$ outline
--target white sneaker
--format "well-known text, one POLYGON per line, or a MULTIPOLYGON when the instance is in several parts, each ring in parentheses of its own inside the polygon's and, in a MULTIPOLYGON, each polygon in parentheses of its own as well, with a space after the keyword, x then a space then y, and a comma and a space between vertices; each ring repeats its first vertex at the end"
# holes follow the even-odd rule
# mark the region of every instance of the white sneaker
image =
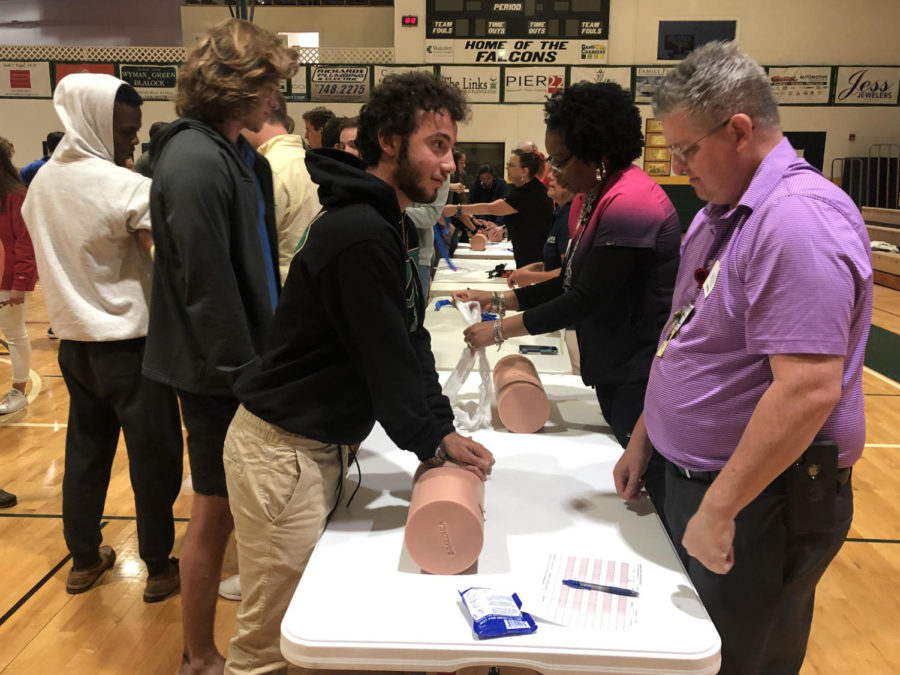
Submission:
POLYGON ((218 594, 222 597, 229 600, 237 601, 241 601, 241 594, 240 579, 239 575, 234 575, 220 582, 218 594))
POLYGON ((0 414, 6 414, 13 413, 22 409, 27 406, 29 402, 27 396, 17 389, 14 388, 7 392, 0 403, 0 414))

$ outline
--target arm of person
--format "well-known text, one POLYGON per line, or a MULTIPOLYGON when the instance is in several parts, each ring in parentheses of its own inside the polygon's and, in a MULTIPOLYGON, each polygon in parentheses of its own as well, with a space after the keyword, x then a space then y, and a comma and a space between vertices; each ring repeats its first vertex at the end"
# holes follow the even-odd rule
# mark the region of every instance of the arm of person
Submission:
POLYGON ((13 271, 12 282, 9 292, 9 305, 15 305, 22 304, 25 300, 25 294, 34 284, 37 275, 34 248, 20 209, 24 199, 21 195, 12 195, 7 202, 11 224, 11 232, 13 239, 12 253, 13 260, 12 267, 13 271))
POLYGON ((524 267, 514 270, 507 279, 509 288, 522 287, 528 286, 540 283, 554 278, 560 276, 561 272, 560 268, 553 270, 544 270, 544 263, 537 262, 529 264, 524 267))
POLYGON ((768 484, 799 458, 812 441, 840 398, 844 360, 842 356, 807 354, 781 354, 769 356, 773 377, 772 383, 761 397, 733 454, 717 478, 710 486, 697 511, 688 522, 682 542, 687 552, 712 571, 721 574, 727 573, 734 565, 733 541, 736 515, 763 491, 768 484))
POLYGON ((152 257, 153 243, 153 239, 151 230, 143 229, 137 230, 137 237, 142 248, 152 257))
POLYGON ((653 450, 644 422, 643 412, 636 423, 631 435, 628 444, 613 469, 614 484, 618 495, 627 501, 638 499, 645 494, 642 477, 646 470, 653 450))
POLYGON ((397 446, 412 451, 424 462, 433 458, 440 444, 449 439, 448 454, 467 466, 472 466, 483 478, 489 471, 494 459, 482 445, 456 439, 449 403, 439 390, 432 357, 425 356, 424 349, 430 350, 430 342, 422 337, 410 340, 405 292, 396 251, 380 240, 370 240, 348 246, 323 273, 321 285, 326 306, 344 346, 362 372, 377 419, 397 446), (365 293, 354 283, 348 283, 348 279, 366 279, 365 293))
POLYGON ((441 213, 448 218, 457 214, 457 208, 461 206, 461 211, 465 216, 486 215, 504 216, 517 213, 517 210, 510 205, 506 200, 500 199, 492 202, 460 205, 446 205, 441 213))

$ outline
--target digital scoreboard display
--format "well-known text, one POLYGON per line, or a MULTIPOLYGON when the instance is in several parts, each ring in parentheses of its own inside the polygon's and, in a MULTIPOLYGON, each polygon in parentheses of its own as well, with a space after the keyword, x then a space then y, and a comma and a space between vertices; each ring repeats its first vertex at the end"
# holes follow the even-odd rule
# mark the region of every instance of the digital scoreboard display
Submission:
POLYGON ((609 0, 523 0, 513 1, 481 0, 426 0, 426 38, 434 40, 443 39, 459 40, 464 39, 577 40, 608 40, 609 0))

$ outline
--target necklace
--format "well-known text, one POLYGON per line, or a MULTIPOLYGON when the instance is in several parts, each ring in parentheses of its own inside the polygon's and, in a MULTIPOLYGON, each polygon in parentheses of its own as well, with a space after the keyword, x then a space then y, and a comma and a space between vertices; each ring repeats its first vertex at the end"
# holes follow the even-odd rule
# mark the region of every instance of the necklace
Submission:
POLYGON ((575 234, 569 241, 564 260, 563 289, 565 293, 570 290, 572 285, 573 264, 576 252, 589 223, 600 194, 603 190, 606 180, 598 183, 585 194, 578 217, 578 223, 575 234))

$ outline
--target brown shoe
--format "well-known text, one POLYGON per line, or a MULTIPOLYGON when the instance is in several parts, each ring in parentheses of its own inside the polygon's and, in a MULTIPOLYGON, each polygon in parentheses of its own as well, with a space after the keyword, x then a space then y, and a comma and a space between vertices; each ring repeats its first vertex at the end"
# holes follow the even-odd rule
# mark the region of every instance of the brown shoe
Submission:
POLYGON ((180 579, 178 562, 177 558, 172 557, 169 561, 169 566, 166 572, 154 575, 148 577, 143 596, 144 602, 151 603, 162 601, 169 597, 178 591, 180 587, 180 579))
POLYGON ((100 547, 98 552, 100 559, 98 563, 86 569, 77 570, 73 567, 69 573, 66 585, 67 592, 71 594, 76 594, 84 592, 90 589, 107 569, 111 568, 115 562, 116 558, 115 551, 109 546, 104 545, 100 547))

